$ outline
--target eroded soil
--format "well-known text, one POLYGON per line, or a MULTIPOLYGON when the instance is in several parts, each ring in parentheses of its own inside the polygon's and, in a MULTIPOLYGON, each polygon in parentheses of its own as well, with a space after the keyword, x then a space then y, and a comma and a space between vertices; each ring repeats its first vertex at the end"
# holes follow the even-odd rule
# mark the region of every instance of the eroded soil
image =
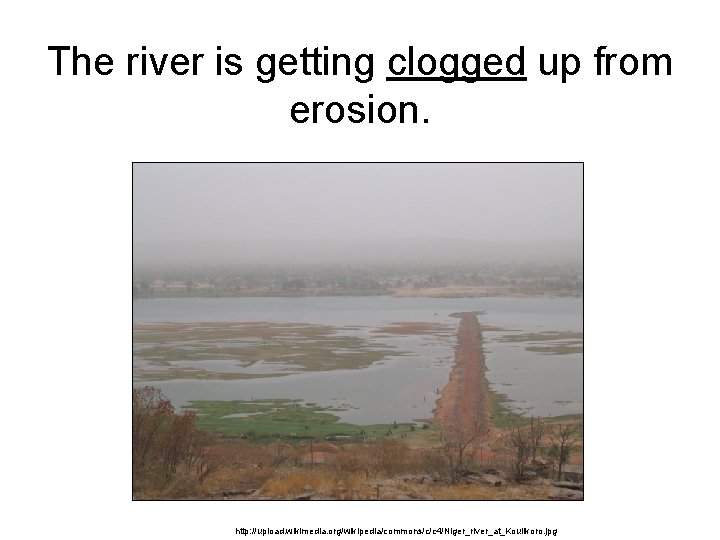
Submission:
POLYGON ((450 373, 449 380, 443 389, 435 411, 435 419, 441 427, 457 429, 468 433, 478 430, 484 431, 489 425, 489 412, 485 374, 486 369, 484 356, 482 350, 482 336, 476 313, 456 313, 460 320, 458 335, 458 341, 455 352, 455 363, 450 373))

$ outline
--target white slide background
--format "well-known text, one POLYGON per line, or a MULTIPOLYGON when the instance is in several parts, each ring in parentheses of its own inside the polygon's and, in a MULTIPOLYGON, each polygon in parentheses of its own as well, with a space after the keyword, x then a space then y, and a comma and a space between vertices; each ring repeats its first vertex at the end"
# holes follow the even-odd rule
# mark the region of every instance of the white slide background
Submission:
POLYGON ((62 2, 7 3, 1 8, 2 208, 3 445, 4 538, 229 538, 238 526, 557 527, 561 538, 703 538, 716 502, 717 472, 711 415, 718 357, 712 339, 717 321, 718 127, 716 15, 710 2, 211 2, 62 2), (133 161, 217 161, 584 161, 585 167, 585 437, 586 500, 581 503, 528 502, 332 503, 132 502, 130 485, 131 165, 133 161), (120 62, 111 77, 56 77, 50 44, 77 44, 85 53, 109 53, 117 60, 147 44, 149 50, 214 54, 216 44, 242 55, 245 72, 237 77, 214 77, 209 55, 199 77, 126 77, 120 62), (412 45, 431 52, 512 52, 525 45, 528 83, 385 83, 387 57, 412 45), (255 80, 254 60, 261 52, 292 53, 323 44, 335 51, 375 54, 375 79, 365 86, 343 77, 287 77, 265 86, 255 80), (293 101, 362 101, 371 91, 377 100, 414 100, 429 124, 294 124, 287 113, 293 101), (668 52, 672 57, 672 77, 596 77, 592 53, 602 43, 614 52, 668 52), (573 52, 583 59, 583 70, 566 84, 536 72, 540 52, 573 52))

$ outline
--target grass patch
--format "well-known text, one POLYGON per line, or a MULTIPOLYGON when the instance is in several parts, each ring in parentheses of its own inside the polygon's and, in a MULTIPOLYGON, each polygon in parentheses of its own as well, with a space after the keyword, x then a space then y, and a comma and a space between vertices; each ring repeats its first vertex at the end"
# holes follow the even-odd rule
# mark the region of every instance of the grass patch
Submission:
POLYGON ((412 322, 396 322, 385 326, 379 327, 373 330, 372 333, 406 335, 454 335, 454 326, 442 323, 412 322))
POLYGON ((279 399, 251 401, 192 401, 186 408, 197 412, 197 426, 203 430, 220 433, 229 436, 246 438, 255 442, 265 443, 280 439, 286 440, 291 444, 310 439, 318 440, 330 437, 340 437, 339 442, 356 441, 388 436, 398 437, 420 431, 420 427, 410 423, 359 425, 340 422, 340 418, 332 413, 332 408, 324 408, 314 404, 303 404, 299 400, 279 399), (242 417, 227 417, 235 414, 249 414, 242 417), (416 427, 413 432, 411 426, 416 427))
POLYGON ((292 372, 282 373, 253 374, 243 373, 220 373, 202 369, 188 368, 182 368, 169 365, 167 366, 154 366, 143 368, 134 367, 133 372, 134 380, 149 381, 160 381, 184 379, 227 380, 234 380, 260 378, 277 377, 284 376, 292 372))
POLYGON ((407 354, 393 347, 377 343, 361 337, 343 335, 340 328, 324 325, 253 323, 170 323, 164 324, 138 324, 133 327, 134 357, 146 364, 135 369, 135 378, 143 380, 193 379, 220 379, 224 380, 245 379, 260 376, 281 376, 294 372, 365 368, 387 357, 407 354), (224 370, 203 368, 202 361, 217 361, 228 362, 224 370), (247 371, 258 362, 267 367, 258 371, 247 371), (177 362, 198 362, 190 367, 178 365, 177 362))
POLYGON ((572 340, 583 340, 583 332, 561 331, 547 331, 545 332, 529 333, 507 334, 500 337, 498 341, 505 342, 538 342, 545 341, 572 340))
POLYGON ((584 418, 583 414, 574 414, 570 415, 566 415, 551 417, 545 419, 547 425, 553 425, 560 425, 559 424, 575 426, 576 434, 582 438, 584 434, 584 418))
MULTIPOLYGON (((530 417, 516 413, 505 405, 505 396, 488 389, 488 394, 492 420, 493 425, 497 428, 502 429, 509 429, 530 423, 530 417)), ((545 417, 542 417, 546 424, 550 425, 565 424, 577 425, 579 434, 583 431, 583 414, 575 414, 545 417)))
POLYGON ((583 354, 583 332, 557 331, 545 331, 547 332, 504 334, 497 341, 504 343, 530 343, 525 347, 525 351, 543 354, 552 355, 583 354))
POLYGON ((529 419, 513 411, 505 405, 505 396, 498 393, 494 392, 488 388, 487 390, 488 402, 490 407, 491 419, 492 423, 496 428, 503 429, 507 429, 527 423, 529 419))
POLYGON ((583 345, 567 344, 556 344, 548 346, 528 346, 524 348, 530 352, 536 352, 542 354, 558 355, 575 354, 579 354, 583 353, 583 345))

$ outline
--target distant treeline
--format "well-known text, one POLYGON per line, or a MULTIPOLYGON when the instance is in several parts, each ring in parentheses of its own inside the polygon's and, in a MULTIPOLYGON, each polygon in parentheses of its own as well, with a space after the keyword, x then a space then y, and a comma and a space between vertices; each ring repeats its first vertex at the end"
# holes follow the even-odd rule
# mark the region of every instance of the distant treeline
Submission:
POLYGON ((132 288, 134 297, 242 296, 293 296, 380 295, 393 294, 399 291, 415 291, 459 287, 476 288, 479 296, 484 290, 489 294, 500 292, 523 294, 583 294, 583 269, 580 263, 501 263, 477 265, 463 264, 437 264, 419 263, 398 265, 282 265, 184 266, 147 266, 134 268, 132 288))

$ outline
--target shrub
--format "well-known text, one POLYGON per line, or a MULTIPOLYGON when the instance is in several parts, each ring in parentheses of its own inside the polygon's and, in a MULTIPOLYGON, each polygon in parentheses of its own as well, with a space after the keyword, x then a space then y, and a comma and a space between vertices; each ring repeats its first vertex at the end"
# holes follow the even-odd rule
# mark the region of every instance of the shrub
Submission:
POLYGON ((392 439, 386 439, 382 438, 373 442, 370 448, 370 454, 374 468, 377 472, 381 472, 389 476, 393 476, 404 472, 409 451, 407 445, 400 441, 392 439))
POLYGON ((133 489, 137 491, 150 486, 161 488, 168 486, 179 473, 192 478, 193 482, 185 480, 181 490, 185 496, 189 486, 195 482, 200 485, 215 466, 206 448, 206 435, 195 427, 195 415, 191 412, 176 414, 171 403, 158 388, 149 386, 133 390, 132 454, 133 458, 133 489))

